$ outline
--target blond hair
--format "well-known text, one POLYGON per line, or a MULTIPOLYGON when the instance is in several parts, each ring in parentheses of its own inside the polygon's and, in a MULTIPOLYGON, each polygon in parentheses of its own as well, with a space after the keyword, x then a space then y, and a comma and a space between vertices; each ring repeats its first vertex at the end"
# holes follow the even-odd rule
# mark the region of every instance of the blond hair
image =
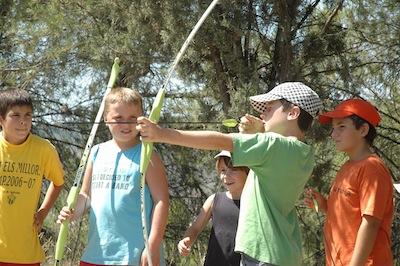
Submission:
POLYGON ((136 90, 124 87, 117 87, 119 88, 112 89, 108 95, 106 96, 105 101, 104 114, 107 114, 109 111, 111 103, 112 104, 119 103, 130 104, 135 105, 140 107, 142 114, 143 112, 142 97, 136 90))

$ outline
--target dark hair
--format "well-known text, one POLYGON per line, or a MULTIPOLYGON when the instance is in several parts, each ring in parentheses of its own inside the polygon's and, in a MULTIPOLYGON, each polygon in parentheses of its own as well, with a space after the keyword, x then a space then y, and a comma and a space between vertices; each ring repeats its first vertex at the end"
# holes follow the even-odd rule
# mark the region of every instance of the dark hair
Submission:
MULTIPOLYGON (((300 129, 302 132, 306 132, 311 126, 313 122, 313 117, 307 112, 301 108, 299 107, 301 111, 298 120, 298 125, 300 129)), ((285 99, 280 99, 280 101, 283 107, 283 111, 285 111, 292 107, 297 106, 285 99)))
POLYGON ((11 88, 4 90, 0 91, 0 114, 4 119, 6 115, 14 106, 27 106, 33 109, 33 104, 32 99, 30 95, 26 90, 17 88, 11 88))
POLYGON ((249 173, 250 169, 248 167, 244 166, 234 167, 232 164, 232 159, 229 157, 225 156, 221 156, 217 158, 216 165, 216 169, 219 174, 220 170, 219 172, 219 166, 221 159, 224 161, 225 165, 229 168, 233 168, 245 171, 247 175, 249 173))
POLYGON ((352 115, 347 118, 350 118, 352 120, 357 130, 361 128, 361 126, 365 124, 366 122, 369 126, 369 130, 366 136, 364 137, 370 146, 372 146, 373 142, 377 135, 377 133, 375 127, 367 121, 360 117, 356 115, 352 115))

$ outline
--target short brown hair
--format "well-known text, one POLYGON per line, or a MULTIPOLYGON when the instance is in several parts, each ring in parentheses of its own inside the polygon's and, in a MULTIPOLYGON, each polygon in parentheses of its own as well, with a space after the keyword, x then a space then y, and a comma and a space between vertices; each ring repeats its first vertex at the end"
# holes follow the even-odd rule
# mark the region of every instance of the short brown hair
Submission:
POLYGON ((216 162, 216 169, 218 173, 220 173, 220 169, 219 168, 221 160, 223 160, 225 164, 228 168, 233 168, 245 171, 246 173, 247 174, 248 174, 250 170, 249 168, 245 166, 235 167, 232 165, 232 161, 230 157, 224 156, 219 156, 216 162))
POLYGON ((4 90, 0 91, 0 115, 4 118, 9 111, 15 106, 27 106, 31 108, 33 111, 33 104, 32 99, 30 95, 26 90, 17 88, 11 88, 4 90))
POLYGON ((377 135, 377 132, 374 126, 370 123, 364 119, 357 115, 352 115, 348 117, 348 118, 352 120, 356 130, 359 130, 364 123, 365 125, 365 123, 369 125, 369 130, 366 136, 364 137, 367 142, 371 147, 373 143, 373 142, 377 135))

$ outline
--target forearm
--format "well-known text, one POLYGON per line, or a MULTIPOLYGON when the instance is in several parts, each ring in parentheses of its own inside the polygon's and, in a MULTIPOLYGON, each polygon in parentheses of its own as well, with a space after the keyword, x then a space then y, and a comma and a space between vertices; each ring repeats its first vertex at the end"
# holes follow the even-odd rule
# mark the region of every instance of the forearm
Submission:
POLYGON ((351 261, 350 266, 364 266, 367 259, 373 248, 375 241, 379 228, 380 222, 377 218, 371 217, 363 217, 362 222, 359 228, 353 254, 351 261))
POLYGON ((169 206, 168 202, 162 201, 160 201, 154 205, 153 216, 151 223, 151 228, 149 236, 149 244, 151 249, 155 249, 153 248, 159 249, 161 245, 165 231, 167 223, 168 215, 168 206, 169 206))
POLYGON ((193 245, 199 235, 204 229, 210 220, 212 215, 212 206, 214 201, 215 195, 214 193, 213 195, 209 196, 206 201, 205 201, 199 214, 196 219, 192 224, 186 231, 183 238, 187 237, 191 239, 190 240, 185 243, 189 246, 193 245))
POLYGON ((233 143, 232 136, 230 135, 212 131, 182 131, 173 129, 169 129, 163 128, 163 142, 171 144, 200 149, 209 150, 224 150, 233 151, 233 143))
POLYGON ((58 186, 56 186, 52 183, 51 183, 48 189, 42 204, 41 205, 38 211, 39 212, 43 213, 43 216, 46 217, 62 190, 63 186, 64 185, 58 186))
POLYGON ((187 238, 191 239, 186 243, 188 246, 192 246, 196 240, 198 236, 200 233, 197 229, 192 226, 185 231, 183 238, 189 237, 187 238))

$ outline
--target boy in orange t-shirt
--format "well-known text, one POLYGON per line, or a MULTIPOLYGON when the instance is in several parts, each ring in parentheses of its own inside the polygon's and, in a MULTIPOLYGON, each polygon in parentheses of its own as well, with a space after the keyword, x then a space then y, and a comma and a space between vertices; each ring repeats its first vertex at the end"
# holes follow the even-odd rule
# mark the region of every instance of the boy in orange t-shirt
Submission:
POLYGON ((370 148, 376 135, 375 128, 381 119, 374 106, 367 102, 359 99, 350 99, 343 102, 332 111, 319 116, 319 121, 324 124, 331 124, 333 129, 331 135, 336 144, 337 150, 347 153, 349 159, 340 169, 331 187, 327 200, 319 193, 310 189, 305 190, 305 202, 307 206, 313 207, 311 196, 316 199, 320 210, 327 213, 324 229, 326 256, 326 265, 348 265, 352 266, 359 265, 381 265, 390 266, 394 264, 391 249, 390 233, 394 210, 393 203, 393 186, 390 174, 384 162, 376 155, 371 152, 370 148))

